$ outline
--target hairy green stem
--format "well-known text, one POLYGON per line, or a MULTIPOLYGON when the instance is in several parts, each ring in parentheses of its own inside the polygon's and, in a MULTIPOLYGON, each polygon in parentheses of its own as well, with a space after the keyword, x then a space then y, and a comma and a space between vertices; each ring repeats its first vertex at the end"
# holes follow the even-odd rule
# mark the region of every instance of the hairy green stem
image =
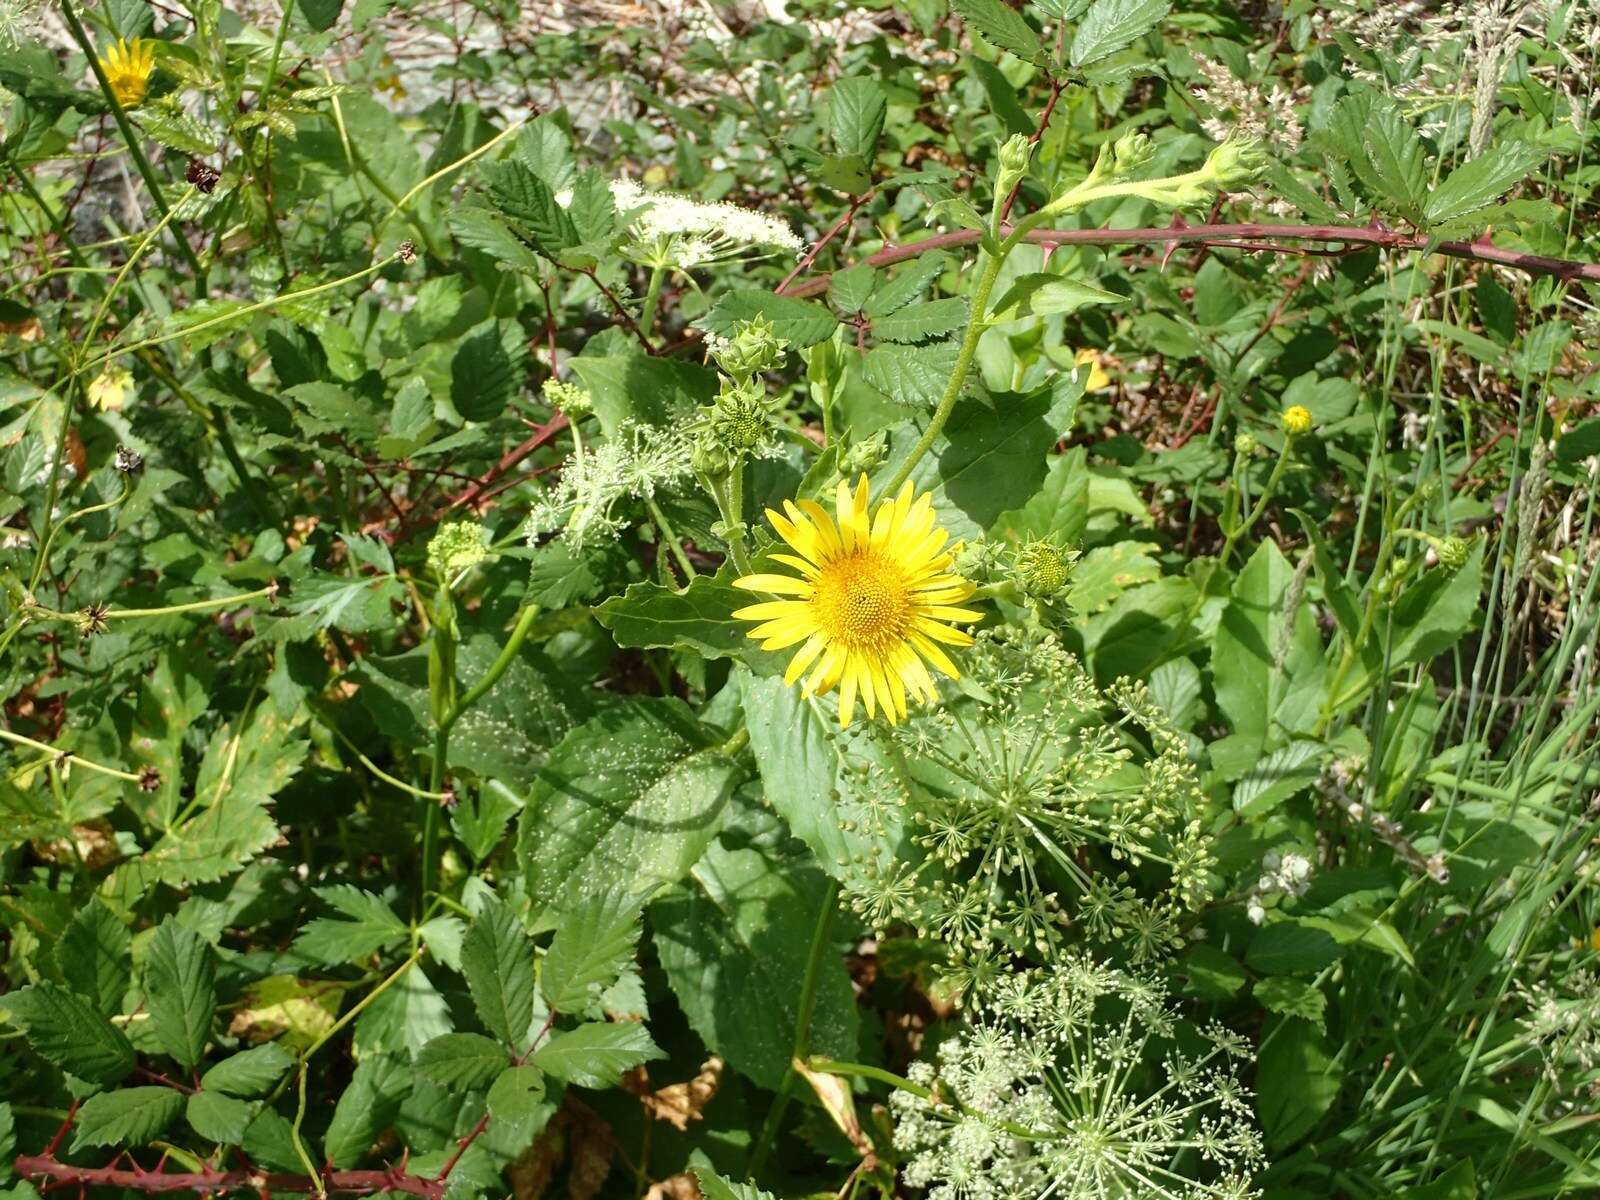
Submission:
POLYGON ((68 763, 75 764, 93 772, 128 782, 138 783, 142 780, 139 774, 124 771, 97 763, 68 751, 64 751, 50 745, 4 729, 0 729, 0 740, 31 748, 52 756, 52 763, 68 763))
POLYGON ((659 304, 660 296, 665 275, 665 269, 657 264, 651 271, 639 323, 642 332, 648 340, 652 332, 659 304))

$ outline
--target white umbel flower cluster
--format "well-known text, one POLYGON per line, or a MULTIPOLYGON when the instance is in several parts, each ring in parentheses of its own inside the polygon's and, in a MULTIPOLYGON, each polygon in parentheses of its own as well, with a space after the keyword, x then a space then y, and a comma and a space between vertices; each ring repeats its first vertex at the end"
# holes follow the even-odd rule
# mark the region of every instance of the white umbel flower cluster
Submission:
POLYGON ((1249 1056, 1244 1039, 1219 1025, 1195 1029, 1180 1020, 1157 979, 1116 969, 1076 953, 1047 975, 1017 974, 998 986, 962 1034, 941 1044, 937 1064, 916 1063, 908 1075, 927 1095, 898 1090, 891 1098, 895 1145, 906 1155, 903 1183, 927 1190, 929 1200, 1241 1200, 1257 1195, 1251 1178, 1264 1160, 1260 1135, 1252 1124, 1252 1097, 1236 1073, 1249 1056))
POLYGON ((805 244, 786 222, 758 211, 723 202, 704 203, 676 193, 648 190, 631 180, 621 179, 611 182, 611 193, 620 212, 631 217, 628 228, 631 244, 623 250, 627 256, 646 265, 688 269, 751 254, 784 251, 798 254, 805 244))

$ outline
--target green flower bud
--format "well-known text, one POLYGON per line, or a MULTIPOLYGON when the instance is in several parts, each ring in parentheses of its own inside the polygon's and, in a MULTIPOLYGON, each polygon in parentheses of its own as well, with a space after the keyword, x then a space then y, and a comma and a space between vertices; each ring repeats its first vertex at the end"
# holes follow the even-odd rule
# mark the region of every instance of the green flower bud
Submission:
POLYGON ((712 351, 713 357, 726 374, 741 382, 781 362, 787 345, 786 341, 776 336, 773 326, 765 317, 759 316, 751 320, 740 322, 731 338, 716 345, 712 351))
POLYGON ((1022 134, 1014 134, 1000 147, 995 190, 997 201, 1001 204, 1026 174, 1032 151, 1032 146, 1027 136, 1022 134))
POLYGON ((733 456, 720 442, 710 429, 706 427, 697 437, 691 450, 691 466, 696 474, 713 481, 724 479, 731 473, 733 456))
POLYGON ((1021 548, 1016 555, 1016 578, 1023 591, 1031 597, 1042 599, 1057 595, 1067 586, 1076 554, 1063 551, 1047 541, 1035 541, 1021 548))
POLYGON ((1270 164, 1270 158, 1263 143, 1259 139, 1231 137, 1212 150, 1202 171, 1209 175, 1217 188, 1224 190, 1234 190, 1247 187, 1256 181, 1270 164))
POLYGON ((1455 535, 1438 540, 1435 544, 1435 551, 1440 565, 1450 570, 1458 570, 1465 565, 1470 553, 1471 545, 1467 539, 1455 535))
POLYGON ((568 421, 575 421, 592 411, 592 399, 589 392, 571 383, 551 378, 544 383, 542 391, 546 402, 568 417, 568 421))
POLYGON ((1124 135, 1113 144, 1113 171, 1117 176, 1126 177, 1134 174, 1148 164, 1154 156, 1155 148, 1149 136, 1141 132, 1135 131, 1124 135))
POLYGON ((488 544, 490 533, 488 529, 469 520, 442 524, 427 545, 427 558, 429 566, 440 578, 448 580, 489 557, 488 544))
POLYGON ((1236 454, 1241 457, 1248 457, 1253 454, 1258 447, 1258 442, 1254 435, 1248 432, 1241 432, 1234 438, 1234 449, 1236 454))

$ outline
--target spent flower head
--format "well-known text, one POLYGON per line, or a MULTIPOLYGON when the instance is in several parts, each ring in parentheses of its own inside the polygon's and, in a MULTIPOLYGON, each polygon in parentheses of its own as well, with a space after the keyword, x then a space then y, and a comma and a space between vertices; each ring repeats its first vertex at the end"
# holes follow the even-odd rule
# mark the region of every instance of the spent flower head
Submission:
POLYGON ((1010 974, 973 1010, 963 1031, 940 1045, 937 1064, 915 1063, 909 1079, 932 1092, 927 1098, 902 1089, 891 1096, 895 1147, 907 1157, 902 1180, 936 1200, 1231 1200, 1257 1195, 1250 1178, 1264 1162, 1261 1136, 1252 1123, 1252 1096, 1238 1077, 1249 1056, 1244 1041, 1220 1025, 1196 1029, 1183 1021, 1157 978, 1100 964, 1083 953, 1069 953, 1046 974, 1010 974))

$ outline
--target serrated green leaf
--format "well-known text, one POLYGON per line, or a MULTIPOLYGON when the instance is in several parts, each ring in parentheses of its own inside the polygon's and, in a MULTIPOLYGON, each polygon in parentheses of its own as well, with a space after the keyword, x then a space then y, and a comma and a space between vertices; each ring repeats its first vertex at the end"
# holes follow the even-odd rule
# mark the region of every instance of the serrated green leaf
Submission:
POLYGON ((1437 224, 1467 215, 1487 206, 1512 187, 1526 179, 1531 171, 1548 158, 1548 152, 1523 143, 1503 143, 1451 171, 1439 184, 1428 191, 1424 212, 1429 223, 1437 224))
POLYGON ((1037 35, 1020 14, 999 0, 952 0, 950 7, 961 16, 973 32, 996 49, 1007 51, 1027 61, 1034 61, 1043 55, 1044 48, 1037 35))
POLYGON ((485 1087, 508 1067, 508 1055, 503 1046, 481 1035, 472 1033, 450 1033, 432 1040, 423 1047, 416 1060, 416 1070, 434 1084, 452 1091, 472 1091, 485 1087))
POLYGON ((963 297, 954 297, 910 305, 893 313, 873 320, 871 328, 873 335, 884 341, 901 343, 922 341, 964 328, 968 319, 968 301, 963 297))
POLYGON ((78 994, 88 999, 101 1014, 109 1016, 118 1012, 131 978, 131 937, 126 925, 95 895, 75 915, 62 932, 53 952, 57 966, 69 987, 78 994))
POLYGON ((409 1086, 408 1069, 391 1058, 382 1055, 362 1058, 336 1105, 324 1139, 324 1153, 328 1162, 338 1168, 350 1167, 360 1160, 383 1132, 392 1125, 399 1111, 400 1102, 409 1086))
POLYGON ((701 574, 680 590, 647 580, 632 584, 621 595, 611 597, 593 609, 594 619, 611 632, 618 646, 691 650, 709 659, 765 657, 756 644, 745 635, 748 627, 733 619, 732 612, 755 601, 752 593, 731 586, 739 572, 730 561, 713 575, 701 574))
POLYGON ((740 322, 763 317, 771 323, 775 334, 794 348, 808 347, 831 337, 838 324, 837 318, 823 305, 754 289, 740 289, 724 295, 700 323, 707 331, 720 336, 732 336, 740 322))
POLYGON ((299 9, 312 29, 318 32, 325 32, 332 29, 342 11, 344 0, 297 0, 299 9))
POLYGON ((1035 127, 1018 98, 1017 90, 994 63, 970 54, 964 60, 968 68, 981 84, 989 98, 991 107, 1011 134, 1031 135, 1035 127))
POLYGON ((186 1105, 186 1118, 190 1126, 200 1137, 222 1145, 238 1145, 243 1139, 260 1105, 210 1091, 202 1090, 189 1095, 186 1105))
POLYGON ((327 965, 355 962, 398 943, 408 935, 409 929, 381 898, 350 885, 335 885, 314 890, 321 899, 342 914, 342 919, 320 917, 308 922, 295 941, 295 951, 315 961, 327 965))
POLYGON ((845 270, 834 272, 829 278, 828 299, 835 311, 847 315, 853 315, 864 307, 879 279, 879 273, 869 264, 863 263, 845 270))
POLYGON ((169 918, 158 927, 146 952, 145 975, 148 1008, 155 1037, 166 1053, 187 1069, 192 1069, 203 1056, 216 1003, 214 958, 211 946, 198 934, 169 918))
POLYGON ((477 915, 462 942, 462 970, 476 1009, 485 1026, 504 1043, 520 1047, 529 1034, 534 1012, 535 988, 533 944, 513 912, 503 903, 490 899, 477 915))
POLYGON ((623 1073, 647 1061, 664 1057, 642 1025, 636 1022, 601 1023, 594 1022, 566 1031, 557 1031, 531 1056, 529 1063, 551 1077, 581 1087, 605 1088, 614 1086, 623 1073))
POLYGON ((918 410, 935 408, 949 384, 959 349, 954 341, 921 346, 887 344, 874 347, 861 360, 862 379, 870 386, 895 403, 918 410))
POLYGON ((1072 66, 1082 68, 1098 62, 1127 47, 1159 24, 1170 9, 1170 0, 1095 0, 1084 16, 1073 37, 1068 58, 1072 66))
POLYGON ((10 1102, 0 1102, 0 1180, 9 1178, 13 1172, 12 1160, 16 1149, 15 1124, 14 1114, 10 1102))
POLYGON ((830 126, 834 144, 840 154, 861 156, 869 165, 875 155, 887 112, 887 97, 882 87, 876 80, 865 77, 846 77, 835 81, 830 90, 830 126))
POLYGON ((451 402, 462 417, 470 421, 487 421, 501 414, 521 390, 527 366, 527 357, 523 333, 514 322, 490 320, 464 337, 451 361, 451 402))
POLYGON ((1420 219, 1423 194, 1426 184, 1424 149, 1418 134, 1391 100, 1368 92, 1355 92, 1344 97, 1334 108, 1328 127, 1329 135, 1335 139, 1354 173, 1369 190, 1392 210, 1413 219, 1420 219))
POLYGON ((614 887, 620 879, 643 891, 680 879, 716 833, 729 798, 743 771, 731 757, 707 747, 711 739, 687 707, 677 700, 629 700, 611 707, 568 734, 542 768, 520 818, 518 851, 530 891, 549 912, 564 911, 614 887))
POLYGON ((699 1185, 704 1200, 773 1200, 772 1194, 761 1189, 751 1182, 735 1182, 717 1173, 707 1166, 697 1165, 691 1168, 699 1185))
MULTIPOLYGON (((711 1049, 762 1087, 778 1089, 789 1070, 800 997, 808 977, 810 937, 816 911, 825 901, 825 876, 817 866, 779 863, 756 849, 729 850, 717 841, 708 848, 681 888, 651 906, 653 939, 670 984, 691 1025, 711 1049)), ((850 979, 842 958, 830 953, 814 976, 814 1008, 810 1017, 813 1051, 836 1058, 855 1051, 858 1022, 850 979)))
POLYGON ((498 1120, 518 1120, 533 1116, 545 1109, 554 1109, 545 1100, 544 1075, 538 1068, 528 1065, 517 1065, 504 1068, 494 1080, 488 1091, 486 1103, 490 1116, 498 1120))
POLYGON ((184 1108, 185 1098, 182 1092, 163 1086, 145 1086, 106 1092, 91 1097, 78 1108, 74 1128, 73 1150, 99 1146, 133 1147, 145 1144, 162 1132, 184 1108))
POLYGON ((1343 953, 1337 941, 1323 930, 1310 928, 1292 921, 1282 921, 1262 927, 1255 934, 1246 953, 1246 962, 1252 969, 1263 975, 1286 973, 1303 974, 1314 973, 1338 959, 1343 953))
POLYGON ((1311 982, 1290 976, 1273 976, 1256 981, 1253 990, 1254 995, 1267 1010, 1304 1019, 1321 1031, 1324 1027, 1326 998, 1322 991, 1311 982))
POLYGON ((1002 324, 1027 318, 1070 314, 1085 306, 1124 303, 1129 298, 1079 281, 1047 273, 1033 273, 1018 277, 994 306, 989 319, 991 323, 1002 324))
POLYGON ((948 257, 941 253, 929 253, 899 267, 894 277, 886 282, 881 281, 865 306, 866 315, 876 320, 896 311, 921 297, 928 287, 949 265, 948 257))
POLYGON ((451 233, 462 244, 484 252, 500 267, 536 274, 541 270, 539 257, 499 218, 485 209, 467 206, 451 208, 446 218, 451 233))
POLYGON ((613 985, 626 965, 632 961, 640 930, 640 908, 638 899, 620 890, 589 898, 563 915, 541 966, 539 984, 548 1006, 560 1013, 580 1013, 594 1002, 598 993, 613 985))
POLYGON ((580 238, 573 220, 557 201, 551 186, 521 161, 513 159, 495 165, 486 172, 490 197, 499 209, 513 220, 526 234, 537 249, 547 257, 554 259, 564 250, 579 244, 580 238))
POLYGON ((294 1063, 296 1059, 275 1042, 266 1043, 237 1053, 219 1062, 207 1070, 201 1078, 201 1087, 206 1090, 246 1098, 264 1096, 294 1063))
POLYGON ((42 981, 0 997, 0 1010, 25 1031, 29 1045, 47 1061, 83 1079, 102 1084, 115 1083, 132 1071, 135 1064, 135 1052, 126 1037, 81 997, 57 985, 42 981))

